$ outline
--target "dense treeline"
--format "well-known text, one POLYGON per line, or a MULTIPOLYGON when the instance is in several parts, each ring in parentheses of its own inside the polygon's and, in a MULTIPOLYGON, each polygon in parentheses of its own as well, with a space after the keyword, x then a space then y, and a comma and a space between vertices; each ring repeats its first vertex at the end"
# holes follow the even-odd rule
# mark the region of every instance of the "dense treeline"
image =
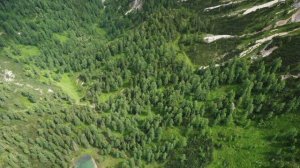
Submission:
MULTIPOLYGON (((178 57, 178 51, 173 43, 182 33, 202 31, 206 29, 206 23, 196 16, 192 17, 186 25, 176 19, 192 15, 189 11, 184 11, 171 13, 166 8, 174 5, 177 1, 161 1, 159 8, 153 0, 145 3, 144 10, 150 16, 123 16, 125 9, 116 10, 115 4, 129 5, 131 1, 112 1, 102 4, 95 0, 83 1, 46 1, 33 0, 13 2, 5 1, 0 2, 0 19, 4 21, 0 25, 5 32, 6 43, 0 42, 0 47, 17 44, 37 46, 41 53, 37 56, 27 58, 21 61, 31 67, 32 77, 44 76, 59 81, 61 76, 67 73, 75 75, 82 83, 83 95, 80 103, 75 103, 65 94, 58 92, 44 100, 38 100, 34 95, 24 91, 20 94, 36 105, 24 112, 8 113, 0 113, 1 120, 23 123, 38 120, 28 125, 27 131, 21 131, 15 127, 4 127, 0 129, 0 157, 4 159, 0 166, 6 167, 70 167, 75 152, 82 149, 95 148, 100 156, 110 156, 121 159, 120 168, 135 167, 142 167, 156 163, 165 167, 205 167, 212 161, 214 146, 209 131, 211 127, 232 125, 244 127, 248 127, 252 121, 259 123, 269 120, 276 116, 296 111, 299 107, 300 97, 287 87, 285 80, 281 80, 279 73, 283 71, 281 59, 273 60, 271 64, 260 60, 254 63, 246 58, 235 58, 219 66, 213 64, 206 68, 194 70, 194 68, 178 57), (41 72, 35 72, 35 68, 48 70, 53 73, 46 75, 41 72), (106 101, 101 100, 105 94, 116 93, 106 101), (65 41, 56 38, 55 34, 67 36, 65 41), (221 92, 228 87, 230 91, 221 92), (154 13, 158 8, 162 12, 154 13), (107 33, 98 33, 104 29, 107 33), (212 96, 217 92, 218 96, 212 96)), ((287 148, 298 148, 299 133, 292 132, 287 139, 282 136, 275 137, 274 143, 283 143, 292 142, 292 146, 287 148)), ((285 148, 275 154, 273 158, 281 165, 285 166, 287 158, 281 157, 280 153, 289 153, 285 148)), ((0 107, 4 106, 9 97, 1 94, 0 99, 0 107)), ((299 151, 294 149, 292 155, 296 164, 299 151)), ((1 93, 6 93, 5 88, 0 88, 1 93)))

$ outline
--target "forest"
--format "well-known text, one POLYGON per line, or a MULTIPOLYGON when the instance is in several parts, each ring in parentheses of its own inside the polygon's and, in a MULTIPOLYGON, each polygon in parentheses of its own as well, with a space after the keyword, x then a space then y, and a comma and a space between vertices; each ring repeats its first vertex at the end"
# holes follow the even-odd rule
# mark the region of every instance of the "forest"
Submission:
POLYGON ((29 0, 25 1, 11 0, 1 0, 0 5, 0 168, 84 168, 76 166, 76 160, 86 154, 92 156, 99 168, 216 168, 249 167, 296 168, 300 166, 300 57, 299 53, 300 35, 300 24, 291 22, 280 27, 265 29, 268 25, 274 25, 277 21, 291 16, 292 0, 271 8, 263 9, 245 16, 221 16, 243 8, 267 2, 266 0, 244 1, 207 13, 203 12, 205 8, 224 2, 219 0, 196 0, 192 1, 162 0, 139 1, 143 7, 126 14, 134 4, 131 0, 29 0), (208 34, 225 34, 237 36, 235 38, 206 43, 201 39, 208 34), (275 37, 270 41, 264 42, 257 48, 245 56, 238 55, 251 46, 257 44, 259 40, 270 36, 275 37), (261 51, 277 48, 270 56, 262 57, 257 56, 261 51))

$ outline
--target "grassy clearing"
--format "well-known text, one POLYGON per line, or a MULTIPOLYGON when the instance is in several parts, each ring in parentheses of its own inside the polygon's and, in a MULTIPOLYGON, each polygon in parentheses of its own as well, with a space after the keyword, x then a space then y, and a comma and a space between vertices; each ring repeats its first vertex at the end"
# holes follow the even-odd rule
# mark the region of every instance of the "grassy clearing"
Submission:
POLYGON ((93 27, 97 34, 98 35, 103 38, 105 39, 105 37, 107 34, 105 30, 101 28, 98 28, 100 27, 96 24, 95 23, 94 27, 93 27))
POLYGON ((68 38, 67 35, 65 33, 61 34, 56 33, 52 36, 54 36, 54 38, 58 40, 62 43, 64 43, 68 41, 69 40, 69 36, 68 38))
POLYGON ((40 55, 40 51, 38 47, 34 46, 24 45, 11 45, 13 46, 6 47, 3 49, 4 55, 5 55, 11 58, 19 60, 20 59, 24 59, 26 58, 40 55))
POLYGON ((209 92, 208 96, 208 100, 214 100, 220 98, 222 98, 232 90, 236 90, 237 88, 238 87, 233 85, 229 85, 227 86, 223 86, 216 89, 210 92, 209 92))
POLYGON ((56 83, 57 85, 58 86, 68 95, 74 100, 75 100, 76 103, 79 103, 80 101, 81 96, 80 95, 79 90, 75 81, 70 77, 66 74, 64 74, 59 82, 56 83))
POLYGON ((108 101, 111 97, 115 96, 118 92, 116 90, 115 92, 103 93, 99 96, 99 100, 100 102, 104 102, 108 101))
POLYGON ((179 38, 178 38, 173 45, 174 46, 175 46, 177 53, 177 58, 179 61, 183 61, 184 62, 191 67, 193 67, 195 69, 196 67, 193 63, 188 55, 182 50, 181 51, 178 45, 179 38))
POLYGON ((38 47, 34 46, 16 45, 18 46, 17 47, 21 50, 21 54, 23 57, 36 56, 40 55, 40 51, 38 47))
POLYGON ((161 168, 165 166, 163 164, 155 163, 151 163, 153 164, 148 164, 144 167, 147 168, 161 168))
POLYGON ((179 61, 181 61, 185 63, 191 67, 193 67, 195 69, 196 67, 191 60, 184 51, 180 49, 179 45, 180 35, 178 35, 178 36, 175 41, 174 41, 170 43, 168 43, 166 47, 168 47, 174 49, 176 52, 176 59, 179 61))
POLYGON ((111 92, 107 93, 101 93, 98 97, 99 102, 101 102, 102 103, 107 101, 111 98, 115 97, 116 96, 123 91, 122 87, 121 89, 111 92))
MULTIPOLYGON (((5 93, 3 92, 1 92, 2 95, 0 96, 5 97, 5 103, 0 105, 0 113, 1 111, 4 112, 9 111, 13 112, 18 111, 23 109, 27 109, 31 108, 33 104, 25 97, 21 95, 22 90, 23 91, 26 91, 26 89, 18 87, 14 86, 16 85, 8 84, 0 84, 2 85, 0 88, 1 91, 5 91, 5 93)), ((36 98, 38 96, 34 94, 33 94, 36 98)))
POLYGON ((262 128, 258 128, 254 122, 249 128, 244 128, 237 126, 216 126, 211 128, 211 132, 214 143, 222 145, 221 149, 214 150, 213 156, 214 160, 209 166, 210 168, 229 167, 243 167, 247 168, 258 167, 265 167, 272 166, 270 162, 268 161, 267 156, 268 153, 273 151, 274 152, 281 147, 273 145, 269 139, 279 133, 282 133, 293 128, 300 129, 300 124, 299 126, 300 119, 298 114, 291 113, 286 115, 275 118, 270 121, 266 122, 266 126, 262 128))
POLYGON ((214 160, 210 166, 211 168, 222 167, 250 167, 248 168, 255 167, 260 167, 265 161, 265 152, 270 151, 269 143, 266 141, 265 136, 263 131, 254 127, 247 129, 240 127, 233 126, 227 127, 217 126, 211 129, 214 143, 221 143, 222 148, 214 151, 213 156, 214 160))
POLYGON ((184 137, 181 133, 180 129, 177 127, 168 127, 170 128, 166 128, 165 131, 164 129, 162 135, 162 139, 168 139, 176 137, 182 141, 186 139, 186 137, 184 137))
POLYGON ((120 164, 123 160, 124 159, 118 158, 114 158, 110 156, 100 156, 96 159, 96 163, 97 162, 99 167, 104 168, 108 168, 115 167, 120 164))

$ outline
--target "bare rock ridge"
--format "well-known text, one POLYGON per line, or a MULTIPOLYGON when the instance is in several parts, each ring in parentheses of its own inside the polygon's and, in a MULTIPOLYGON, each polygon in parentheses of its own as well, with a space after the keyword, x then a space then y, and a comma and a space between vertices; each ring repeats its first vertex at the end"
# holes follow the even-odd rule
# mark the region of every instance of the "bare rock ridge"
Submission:
POLYGON ((209 43, 210 43, 214 42, 218 40, 225 39, 235 38, 237 36, 227 35, 206 35, 208 36, 204 37, 204 42, 209 43))
POLYGON ((246 10, 243 14, 244 15, 246 15, 254 12, 260 9, 266 8, 270 8, 278 4, 278 3, 282 3, 286 1, 284 0, 275 0, 259 5, 255 6, 246 10))
POLYGON ((246 0, 242 0, 238 1, 230 2, 223 4, 221 4, 216 6, 208 7, 203 10, 206 12, 208 12, 212 10, 218 9, 222 7, 232 6, 230 5, 238 4, 245 1, 246 0))

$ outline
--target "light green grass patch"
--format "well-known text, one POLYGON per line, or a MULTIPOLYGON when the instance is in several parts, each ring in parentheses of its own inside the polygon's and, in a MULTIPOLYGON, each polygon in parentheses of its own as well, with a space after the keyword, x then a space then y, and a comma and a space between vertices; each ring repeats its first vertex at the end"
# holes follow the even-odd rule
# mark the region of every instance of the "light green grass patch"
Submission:
POLYGON ((64 43, 68 41, 69 39, 69 37, 66 37, 68 36, 64 33, 60 34, 56 33, 54 33, 53 35, 55 39, 59 40, 61 43, 64 43))
POLYGON ((17 46, 21 51, 22 56, 27 57, 32 56, 36 56, 40 55, 40 51, 38 47, 34 46, 30 46, 26 45, 27 46, 23 45, 17 45, 17 46))
POLYGON ((40 55, 40 51, 38 47, 34 46, 26 45, 12 45, 14 46, 5 47, 3 51, 5 55, 14 59, 24 59, 26 58, 40 55))
POLYGON ((164 129, 162 135, 162 139, 168 139, 176 137, 181 140, 187 139, 185 137, 181 135, 180 129, 177 127, 168 127, 170 128, 166 128, 165 131, 164 129))
POLYGON ((167 44, 166 43, 166 47, 168 47, 176 51, 176 59, 179 61, 181 61, 193 68, 195 69, 196 67, 192 62, 191 60, 183 50, 181 50, 178 44, 180 39, 180 35, 177 35, 179 36, 175 39, 176 40, 167 44))
POLYGON ((155 162, 156 163, 148 164, 144 167, 146 168, 160 168, 164 167, 164 164, 159 163, 155 162))
POLYGON ((232 90, 236 90, 237 88, 238 87, 233 85, 229 85, 227 86, 223 86, 216 89, 210 92, 209 92, 208 96, 208 100, 214 100, 220 98, 222 98, 232 90))
POLYGON ((247 129, 241 127, 235 126, 227 127, 217 126, 212 129, 212 135, 214 143, 222 143, 222 149, 215 149, 213 155, 214 160, 210 166, 210 168, 225 167, 242 167, 246 168, 259 167, 266 162, 265 159, 265 153, 270 150, 269 142, 266 141, 265 136, 263 131, 254 127, 247 129), (229 140, 234 138, 235 136, 235 140, 229 140))
POLYGON ((79 103, 81 97, 79 91, 78 87, 75 81, 76 80, 74 80, 66 74, 64 74, 59 82, 56 83, 57 85, 58 86, 68 95, 74 100, 75 100, 76 103, 79 103))
POLYGON ((299 126, 300 119, 299 114, 292 113, 277 117, 265 122, 266 127, 258 128, 254 122, 249 128, 245 128, 237 126, 214 126, 211 130, 211 135, 215 144, 222 143, 222 149, 215 149, 213 155, 213 162, 209 166, 209 168, 230 167, 241 167, 245 168, 260 167, 272 167, 272 163, 267 158, 269 152, 276 151, 282 147, 272 145, 271 138, 280 133, 283 133, 293 128, 300 129, 300 124, 299 126), (236 140, 228 140, 232 138, 236 140))
POLYGON ((107 93, 101 93, 98 97, 99 102, 103 102, 101 103, 108 101, 109 99, 114 97, 123 91, 123 89, 121 89, 107 93))
POLYGON ((116 158, 109 156, 99 156, 99 160, 98 158, 99 161, 98 166, 100 166, 102 168, 106 168, 115 167, 121 163, 124 160, 120 158, 116 158))

